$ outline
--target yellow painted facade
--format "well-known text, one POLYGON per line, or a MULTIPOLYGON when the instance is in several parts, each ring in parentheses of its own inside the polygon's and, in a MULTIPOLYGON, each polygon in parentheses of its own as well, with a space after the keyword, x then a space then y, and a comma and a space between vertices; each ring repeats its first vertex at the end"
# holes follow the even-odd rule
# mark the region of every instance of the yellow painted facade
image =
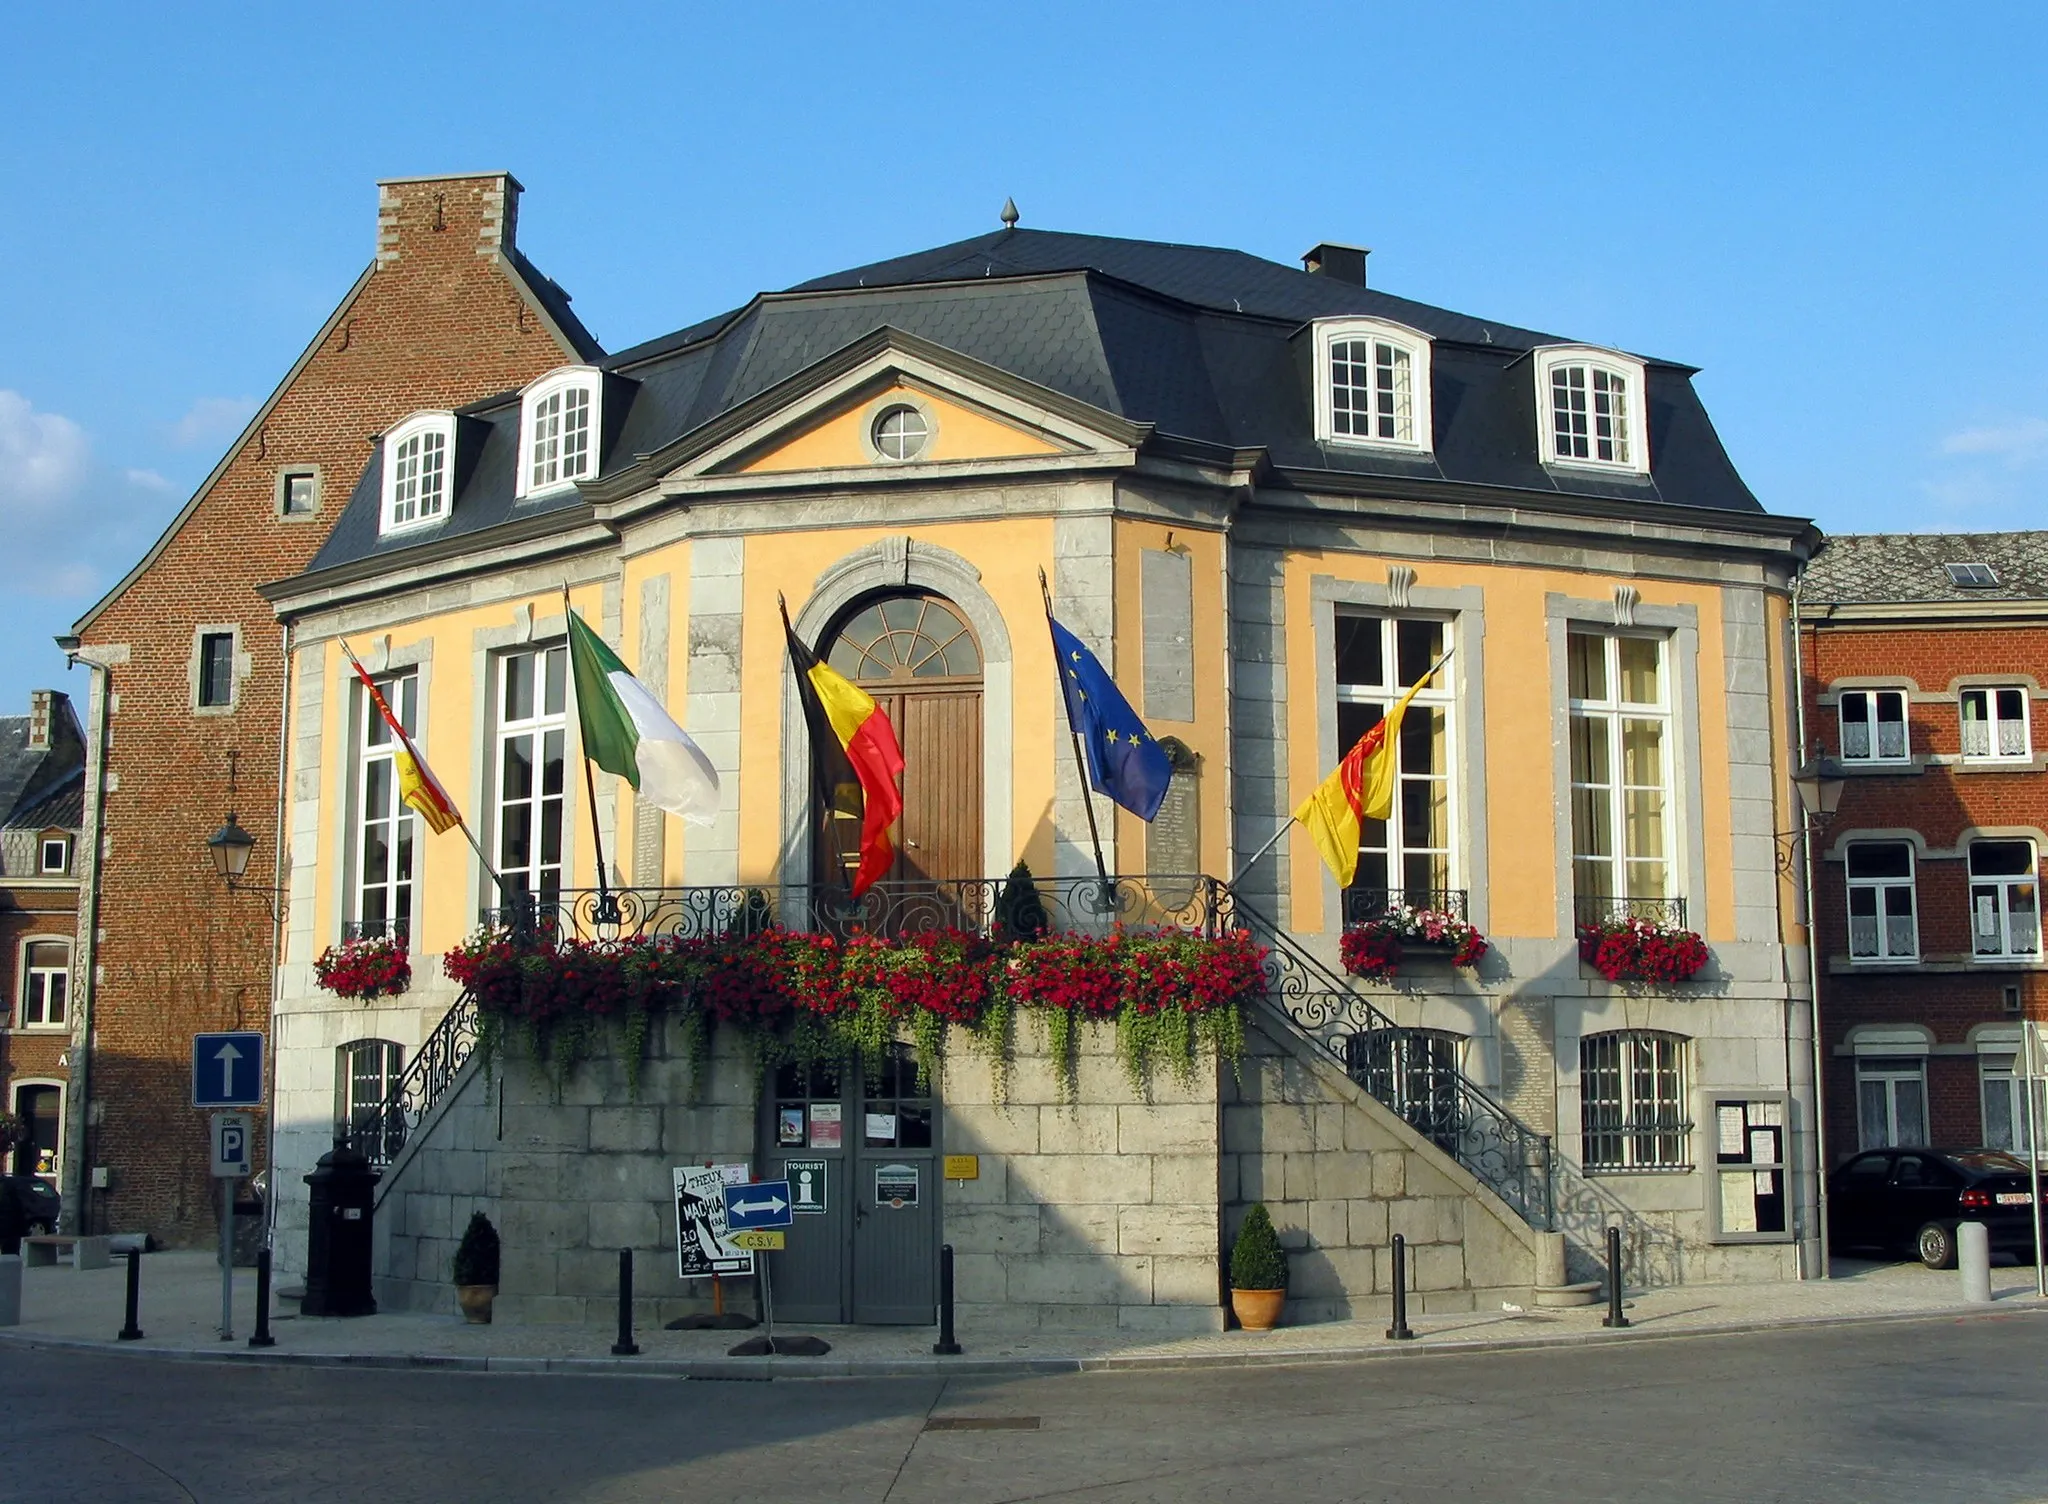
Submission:
POLYGON ((1019 425, 923 389, 896 382, 876 397, 866 398, 823 416, 788 436, 781 436, 732 467, 738 473, 784 472, 875 465, 869 437, 876 415, 894 403, 913 401, 932 427, 922 461, 944 462, 1040 455, 1058 452, 1060 445, 1019 425))

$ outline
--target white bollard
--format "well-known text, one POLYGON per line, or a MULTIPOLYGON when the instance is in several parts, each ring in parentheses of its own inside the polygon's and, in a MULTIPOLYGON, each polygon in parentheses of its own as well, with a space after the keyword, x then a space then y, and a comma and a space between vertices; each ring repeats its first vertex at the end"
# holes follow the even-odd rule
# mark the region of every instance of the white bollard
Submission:
POLYGON ((1963 1300, 1968 1303, 1989 1303, 1992 1299, 1990 1278, 1988 1231, 1982 1222, 1964 1221, 1958 1227, 1957 1255, 1962 1285, 1963 1300))
POLYGON ((11 1255, 0 1255, 0 1327, 19 1325, 21 1317, 23 1275, 23 1259, 19 1254, 11 1255))

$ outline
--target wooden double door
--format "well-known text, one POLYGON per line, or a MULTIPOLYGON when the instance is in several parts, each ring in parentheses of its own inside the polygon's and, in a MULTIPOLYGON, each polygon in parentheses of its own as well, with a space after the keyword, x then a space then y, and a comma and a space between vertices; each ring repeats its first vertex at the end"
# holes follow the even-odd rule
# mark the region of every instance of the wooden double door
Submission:
MULTIPOLYGON (((894 728, 904 755, 903 812, 890 834, 896 857, 887 880, 898 883, 983 877, 983 697, 981 652, 970 628, 953 604, 933 595, 909 592, 871 598, 855 606, 828 637, 820 656, 873 697, 894 728)), ((849 812, 826 822, 814 868, 821 878, 858 865, 859 823, 849 812)))

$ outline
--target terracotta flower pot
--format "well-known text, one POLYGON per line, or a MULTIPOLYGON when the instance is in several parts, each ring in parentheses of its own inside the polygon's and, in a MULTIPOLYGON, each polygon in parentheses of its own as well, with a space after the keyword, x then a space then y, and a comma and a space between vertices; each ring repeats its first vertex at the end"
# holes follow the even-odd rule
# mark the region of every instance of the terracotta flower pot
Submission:
POLYGON ((1231 1294, 1233 1311, 1241 1327, 1248 1331, 1270 1331, 1277 1325, 1283 1312, 1286 1295, 1285 1289, 1265 1290, 1245 1290, 1233 1288, 1231 1294))
POLYGON ((472 1324, 490 1324, 492 1320, 492 1306, 497 1289, 497 1285, 458 1285, 457 1290, 458 1302, 466 1321, 472 1324))

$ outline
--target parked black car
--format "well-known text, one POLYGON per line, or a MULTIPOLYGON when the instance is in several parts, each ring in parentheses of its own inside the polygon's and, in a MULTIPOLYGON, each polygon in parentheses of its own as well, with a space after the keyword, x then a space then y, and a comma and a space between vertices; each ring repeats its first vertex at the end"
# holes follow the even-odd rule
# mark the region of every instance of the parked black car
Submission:
POLYGON ((1991 1249, 2033 1259, 2034 1219, 2029 1168, 2024 1161, 2003 1150, 1944 1151, 1912 1147, 1866 1151, 1839 1165, 1829 1178, 1829 1229, 1832 1246, 1838 1251, 1871 1250, 1894 1256, 1916 1256, 1931 1269, 1955 1267, 1958 1224, 1966 1220, 1985 1223, 1991 1249))
POLYGON ((20 1226, 26 1233, 50 1233, 57 1229, 61 1210, 61 1198, 56 1189, 40 1177, 30 1174, 10 1174, 0 1177, 0 1228, 15 1223, 18 1216, 20 1226))

